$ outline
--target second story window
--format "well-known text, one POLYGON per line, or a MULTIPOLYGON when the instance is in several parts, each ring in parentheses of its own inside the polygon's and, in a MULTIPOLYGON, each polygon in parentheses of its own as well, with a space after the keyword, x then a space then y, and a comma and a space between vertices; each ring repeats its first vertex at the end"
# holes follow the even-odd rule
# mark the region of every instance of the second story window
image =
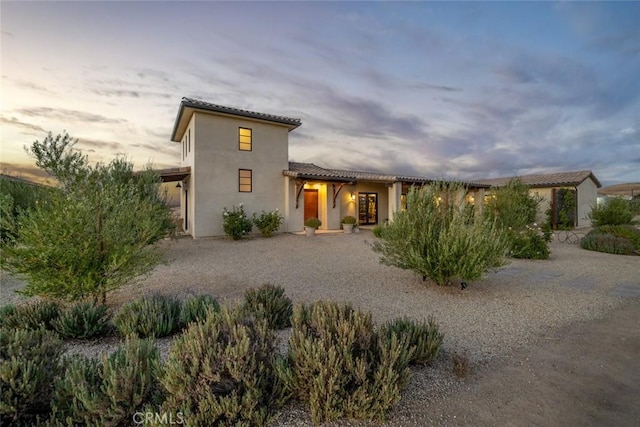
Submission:
POLYGON ((244 151, 252 151, 252 129, 239 127, 239 150, 244 151))

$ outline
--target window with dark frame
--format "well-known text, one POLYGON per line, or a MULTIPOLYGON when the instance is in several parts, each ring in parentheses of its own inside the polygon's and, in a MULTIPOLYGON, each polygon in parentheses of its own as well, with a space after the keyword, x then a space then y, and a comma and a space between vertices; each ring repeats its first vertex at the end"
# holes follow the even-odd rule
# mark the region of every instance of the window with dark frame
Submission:
POLYGON ((244 151, 252 151, 252 129, 248 128, 244 128, 240 127, 239 130, 239 150, 244 151))
POLYGON ((252 192, 252 170, 246 169, 239 169, 239 192, 252 192))

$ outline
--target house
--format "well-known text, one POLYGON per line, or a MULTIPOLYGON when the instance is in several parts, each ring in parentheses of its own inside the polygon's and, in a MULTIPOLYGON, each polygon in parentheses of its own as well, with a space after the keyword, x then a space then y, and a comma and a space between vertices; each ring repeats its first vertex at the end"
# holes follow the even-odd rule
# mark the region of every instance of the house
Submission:
POLYGON ((559 213, 563 205, 569 203, 569 200, 573 200, 570 217, 575 227, 583 227, 590 226, 591 222, 588 217, 592 207, 596 205, 598 188, 602 185, 590 169, 582 171, 518 176, 479 180, 481 183, 497 187, 504 186, 512 179, 518 178, 530 187, 530 193, 542 197, 537 218, 537 223, 544 223, 547 219, 547 212, 550 208, 553 213, 552 220, 552 225, 554 229, 559 220, 559 213))
MULTIPOLYGON (((279 231, 290 232, 302 231, 306 219, 317 216, 322 222, 321 230, 340 229, 342 217, 355 216, 361 226, 382 224, 392 220, 395 213, 403 210, 409 188, 414 185, 427 185, 433 181, 427 178, 325 168, 314 164, 289 162, 288 135, 302 124, 299 119, 232 108, 188 98, 182 98, 171 136, 171 140, 181 145, 180 166, 159 171, 165 182, 176 182, 180 190, 180 214, 184 231, 195 238, 224 235, 222 220, 223 210, 242 204, 248 214, 279 210, 285 218, 279 231)), ((485 182, 463 182, 464 192, 461 196, 481 210, 483 206, 485 193, 493 184, 485 182)))

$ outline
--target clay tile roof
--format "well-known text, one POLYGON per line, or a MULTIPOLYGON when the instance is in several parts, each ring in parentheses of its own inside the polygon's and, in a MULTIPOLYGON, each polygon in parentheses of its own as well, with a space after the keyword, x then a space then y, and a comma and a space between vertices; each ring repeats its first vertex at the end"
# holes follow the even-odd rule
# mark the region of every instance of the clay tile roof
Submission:
POLYGON ((296 127, 301 126, 301 120, 297 118, 291 118, 283 116, 269 114, 228 107, 191 98, 183 97, 182 100, 182 104, 186 107, 191 107, 210 111, 230 114, 240 116, 264 120, 290 125, 296 127))
MULTIPOLYGON (((286 176, 304 179, 313 179, 331 181, 353 182, 362 181, 368 181, 392 183, 396 182, 413 183, 426 183, 433 182, 433 179, 422 177, 397 176, 363 171, 353 171, 334 169, 326 169, 318 166, 312 163, 307 163, 289 162, 289 169, 282 172, 286 176)), ((478 187, 489 187, 489 185, 480 183, 472 183, 462 182, 466 185, 478 187)))
POLYGON ((584 171, 564 172, 560 173, 542 174, 529 175, 506 177, 482 180, 478 181, 481 183, 487 184, 498 187, 506 185, 510 179, 518 178, 524 183, 532 187, 546 187, 569 186, 575 186, 590 178, 595 182, 598 188, 602 186, 591 170, 582 170, 584 171))

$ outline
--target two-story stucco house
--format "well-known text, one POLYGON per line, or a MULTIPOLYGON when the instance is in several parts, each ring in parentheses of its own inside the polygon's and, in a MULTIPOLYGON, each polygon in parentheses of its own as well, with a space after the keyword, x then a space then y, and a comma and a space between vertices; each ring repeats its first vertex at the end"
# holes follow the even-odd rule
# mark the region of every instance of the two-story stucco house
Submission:
MULTIPOLYGON (((224 235, 222 217, 224 208, 230 209, 242 203, 248 215, 277 209, 285 216, 280 232, 301 232, 306 218, 317 217, 322 221, 321 230, 339 229, 343 216, 354 216, 361 226, 380 224, 393 220, 394 213, 403 209, 406 195, 411 185, 426 185, 433 181, 428 178, 388 175, 370 172, 329 169, 309 163, 289 162, 289 133, 301 125, 300 119, 236 109, 187 98, 182 98, 170 140, 180 144, 180 167, 161 171, 164 181, 176 181, 181 188, 180 207, 184 231, 195 238, 224 235)), ((482 209, 486 189, 490 188, 490 183, 468 183, 464 183, 466 199, 482 209)))

